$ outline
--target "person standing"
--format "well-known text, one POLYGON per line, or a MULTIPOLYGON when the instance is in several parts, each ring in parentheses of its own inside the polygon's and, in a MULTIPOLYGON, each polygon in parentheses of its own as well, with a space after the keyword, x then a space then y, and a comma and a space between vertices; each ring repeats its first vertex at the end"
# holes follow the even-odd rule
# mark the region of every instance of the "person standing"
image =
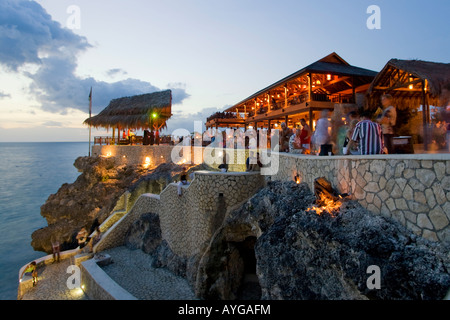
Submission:
POLYGON ((327 110, 323 110, 320 117, 317 122, 314 134, 314 143, 316 147, 316 149, 320 149, 320 154, 324 154, 325 151, 330 143, 331 137, 330 133, 331 129, 331 123, 329 119, 328 120, 329 115, 329 111, 327 110))
POLYGON ((370 114, 368 110, 366 110, 361 113, 361 120, 356 125, 351 138, 347 146, 346 154, 348 154, 353 144, 359 142, 359 154, 363 155, 376 154, 381 154, 384 148, 382 134, 382 130, 380 124, 370 121, 370 114))
POLYGON ((450 152, 450 82, 447 83, 447 84, 443 86, 440 98, 440 103, 443 109, 442 110, 442 117, 446 124, 446 137, 447 151, 450 152))
POLYGON ((281 125, 282 131, 281 129, 280 138, 280 152, 288 152, 289 150, 289 140, 292 134, 293 134, 290 128, 288 128, 285 122, 282 122, 281 125))
POLYGON ((394 153, 393 140, 394 135, 397 116, 396 108, 393 105, 393 100, 392 96, 388 94, 384 94, 381 98, 381 102, 384 108, 380 118, 376 121, 381 124, 384 143, 385 147, 386 147, 389 154, 394 153))
POLYGON ((306 120, 302 118, 300 121, 300 122, 302 126, 300 137, 301 141, 301 145, 303 149, 303 153, 305 154, 309 154, 310 153, 310 149, 311 137, 312 134, 310 126, 306 123, 306 120))

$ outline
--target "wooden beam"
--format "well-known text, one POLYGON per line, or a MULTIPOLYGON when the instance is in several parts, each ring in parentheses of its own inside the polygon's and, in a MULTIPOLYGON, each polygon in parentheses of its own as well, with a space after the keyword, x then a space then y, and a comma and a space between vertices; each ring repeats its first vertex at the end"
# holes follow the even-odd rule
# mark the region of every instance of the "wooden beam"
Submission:
MULTIPOLYGON (((401 89, 407 87, 412 84, 413 85, 422 82, 422 79, 418 79, 410 82, 402 83, 390 87, 376 86, 374 88, 375 90, 390 91, 401 89)), ((410 90, 409 88, 408 90, 410 90)))

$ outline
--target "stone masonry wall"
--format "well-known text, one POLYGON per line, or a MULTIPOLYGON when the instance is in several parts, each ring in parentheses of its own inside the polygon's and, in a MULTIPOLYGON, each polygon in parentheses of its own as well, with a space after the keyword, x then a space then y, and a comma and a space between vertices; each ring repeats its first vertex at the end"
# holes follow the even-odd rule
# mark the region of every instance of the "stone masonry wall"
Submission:
POLYGON ((195 177, 189 186, 182 186, 182 195, 178 196, 176 183, 169 184, 160 195, 148 194, 142 194, 128 213, 103 235, 101 240, 94 249, 97 253, 123 244, 125 235, 132 223, 145 213, 151 212, 159 215, 162 234, 162 238, 167 241, 173 252, 180 256, 189 257, 201 251, 221 224, 225 216, 226 210, 245 201, 260 189, 264 183, 264 178, 257 172, 226 173, 206 171, 195 171, 195 177))
POLYGON ((171 158, 171 152, 174 146, 164 145, 155 146, 145 145, 119 145, 121 146, 113 145, 94 145, 92 148, 92 156, 98 156, 115 157, 118 164, 131 164, 129 165, 144 164, 146 161, 147 156, 151 161, 150 165, 157 166, 170 160, 171 158))
POLYGON ((208 243, 214 233, 221 224, 225 216, 226 210, 245 201, 264 185, 264 178, 257 172, 226 173, 202 171, 195 171, 195 178, 189 187, 183 187, 181 198, 177 194, 177 184, 171 183, 160 196, 161 202, 160 221, 163 239, 167 241, 173 252, 180 256, 191 256, 202 250, 204 245, 208 243))
MULTIPOLYGON (((208 160, 210 165, 216 167, 221 164, 223 159, 220 155, 222 155, 222 148, 213 148, 191 147, 189 154, 183 154, 184 149, 174 150, 174 146, 166 145, 153 146, 135 145, 131 146, 103 145, 94 145, 92 148, 92 156, 115 157, 118 165, 128 164, 133 165, 145 163, 148 156, 150 162, 150 166, 157 166, 168 161, 172 161, 180 164, 185 163, 192 163, 199 164, 203 162, 207 156, 211 160, 208 160), (212 162, 212 159, 217 161, 212 162)), ((245 162, 249 154, 249 149, 224 149, 230 162, 229 171, 245 171, 245 162)))
MULTIPOLYGON (((319 177, 326 177, 340 193, 349 193, 365 207, 375 213, 393 217, 417 234, 435 241, 450 241, 450 154, 413 154, 358 156, 309 156, 284 153, 278 153, 279 168, 269 177, 274 180, 292 180, 296 174, 313 189, 314 180, 319 177)), ((138 163, 146 161, 144 155, 148 154, 156 164, 171 158, 173 146, 93 146, 93 154, 107 154, 138 163)), ((204 148, 191 147, 191 160, 203 161, 207 151, 213 156, 222 149, 211 151, 204 148)), ((227 149, 228 154, 241 161, 248 157, 248 150, 227 149)), ((245 164, 239 163, 230 166, 229 171, 245 171, 245 164)))
POLYGON ((273 180, 292 180, 298 172, 302 182, 306 182, 314 191, 314 180, 319 177, 324 177, 341 193, 349 193, 365 207, 374 213, 394 217, 416 234, 435 241, 450 241, 450 154, 381 155, 377 156, 307 156, 279 153, 279 171, 270 178, 273 180))

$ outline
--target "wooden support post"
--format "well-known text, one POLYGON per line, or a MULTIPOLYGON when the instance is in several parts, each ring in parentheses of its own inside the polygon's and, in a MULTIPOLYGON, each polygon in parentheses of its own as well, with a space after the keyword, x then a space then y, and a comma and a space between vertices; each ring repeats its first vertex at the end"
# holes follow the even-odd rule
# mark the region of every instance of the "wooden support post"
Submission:
POLYGON ((355 84, 355 80, 353 76, 352 77, 352 97, 353 103, 357 104, 356 103, 356 99, 355 84))
POLYGON ((308 88, 309 86, 308 90, 309 100, 307 101, 313 101, 312 94, 312 75, 310 72, 308 75, 308 88))
POLYGON ((425 81, 422 81, 422 106, 423 120, 423 124, 424 144, 424 151, 428 151, 428 144, 429 140, 428 133, 428 124, 426 102, 425 85, 425 81))
POLYGON ((286 83, 284 87, 285 91, 285 108, 287 108, 288 102, 287 97, 288 99, 287 94, 288 90, 287 89, 287 85, 286 83))
POLYGON ((115 127, 113 127, 112 135, 112 139, 111 140, 110 145, 113 145, 114 144, 115 132, 115 127))

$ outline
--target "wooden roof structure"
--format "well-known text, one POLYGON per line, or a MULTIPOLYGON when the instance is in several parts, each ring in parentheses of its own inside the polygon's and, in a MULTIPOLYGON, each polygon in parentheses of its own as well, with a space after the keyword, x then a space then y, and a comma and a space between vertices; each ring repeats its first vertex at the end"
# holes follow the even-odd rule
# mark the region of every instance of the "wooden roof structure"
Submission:
POLYGON ((93 127, 116 128, 153 129, 158 131, 166 126, 166 122, 172 115, 171 111, 172 97, 171 89, 163 91, 114 99, 109 104, 109 105, 98 114, 85 120, 83 123, 93 127))
POLYGON ((380 96, 385 93, 392 95, 396 106, 401 109, 407 108, 411 105, 415 105, 422 104, 425 97, 429 104, 437 106, 442 88, 445 84, 450 82, 450 63, 441 63, 417 60, 407 60, 391 59, 375 78, 367 91, 367 100, 369 109, 376 109, 380 104, 380 96))
POLYGON ((356 93, 365 93, 378 72, 350 65, 336 53, 334 52, 325 57, 277 81, 224 110, 224 115, 213 115, 207 119, 206 127, 235 126, 246 126, 252 123, 259 123, 270 128, 271 122, 287 121, 288 117, 295 117, 301 115, 308 120, 312 128, 313 119, 320 110, 327 109, 334 110, 335 103, 348 104, 356 104, 356 93), (230 112, 237 116, 234 118, 229 116, 230 112))
POLYGON ((415 109, 422 113, 424 150, 428 150, 428 146, 431 138, 428 128, 431 121, 430 105, 439 106, 439 100, 443 86, 450 82, 450 64, 416 60, 409 60, 391 59, 375 78, 367 91, 366 103, 366 107, 371 110, 376 110, 381 106, 380 97, 384 94, 390 94, 393 99, 392 103, 399 110, 415 109))
POLYGON ((358 87, 363 85, 372 83, 371 82, 377 74, 377 72, 358 67, 352 66, 338 55, 337 53, 333 52, 325 57, 303 68, 280 80, 255 93, 243 100, 225 110, 225 112, 233 112, 237 106, 242 113, 243 111, 242 105, 246 102, 248 102, 269 91, 274 90, 278 93, 284 91, 284 86, 291 87, 304 84, 300 79, 303 76, 310 74, 329 74, 342 76, 342 78, 322 84, 322 89, 315 89, 315 91, 321 90, 330 94, 347 90, 351 92, 352 87, 358 87))

